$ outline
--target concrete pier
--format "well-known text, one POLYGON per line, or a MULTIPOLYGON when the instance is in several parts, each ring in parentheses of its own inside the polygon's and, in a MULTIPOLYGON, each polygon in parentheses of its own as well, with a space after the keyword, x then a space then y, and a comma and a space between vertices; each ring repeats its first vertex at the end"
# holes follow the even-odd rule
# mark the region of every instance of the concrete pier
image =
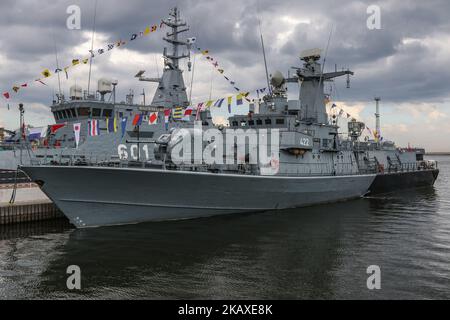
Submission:
POLYGON ((9 202, 14 189, 14 185, 0 185, 0 225, 12 224, 30 222, 41 221, 65 217, 57 208, 40 190, 37 185, 30 183, 24 183, 17 186, 15 201, 12 205, 9 202))

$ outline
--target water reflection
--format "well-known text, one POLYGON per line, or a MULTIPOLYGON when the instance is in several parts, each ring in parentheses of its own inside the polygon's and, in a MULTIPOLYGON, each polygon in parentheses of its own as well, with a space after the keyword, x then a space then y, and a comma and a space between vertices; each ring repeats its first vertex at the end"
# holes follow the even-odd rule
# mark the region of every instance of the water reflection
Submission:
POLYGON ((319 299, 450 298, 450 223, 443 186, 438 185, 436 189, 430 188, 393 194, 383 197, 277 212, 243 215, 235 215, 187 221, 154 223, 108 228, 76 230, 67 225, 39 227, 34 233, 27 228, 8 229, 0 241, 0 297, 7 298, 164 298, 301 299, 319 299), (77 293, 69 292, 66 287, 66 268, 70 265, 81 266, 83 291, 77 293), (366 268, 371 265, 379 265, 382 270, 382 291, 368 291, 366 268))

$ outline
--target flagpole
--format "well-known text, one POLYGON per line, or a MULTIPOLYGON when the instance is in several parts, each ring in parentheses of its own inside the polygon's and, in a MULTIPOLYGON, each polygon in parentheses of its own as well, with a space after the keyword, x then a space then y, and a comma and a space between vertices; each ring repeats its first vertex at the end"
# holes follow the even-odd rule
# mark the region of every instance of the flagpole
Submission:
POLYGON ((192 105, 192 97, 194 81, 195 70, 196 62, 196 54, 194 53, 193 61, 193 65, 191 79, 190 89, 189 98, 189 104, 192 105))
POLYGON ((58 83, 59 93, 58 102, 62 102, 61 100, 62 96, 61 87, 60 70, 58 55, 57 47, 56 42, 55 36, 53 32, 54 49, 55 51, 56 66, 58 71, 57 73, 58 79, 58 83))
POLYGON ((93 56, 92 58, 94 46, 94 41, 96 29, 96 22, 97 4, 98 0, 95 0, 94 11, 93 28, 91 46, 91 55, 89 68, 88 85, 88 96, 90 93, 90 88, 91 76, 92 68, 93 56))
POLYGON ((256 4, 257 10, 257 15, 259 28, 260 36, 261 43, 263 56, 264 60, 265 69, 267 84, 269 95, 272 95, 272 91, 271 89, 269 75, 267 61, 265 47, 263 34, 262 29, 261 17, 260 12, 260 5, 259 0, 258 0, 256 4))
POLYGON ((267 62, 265 48, 264 41, 261 24, 261 20, 259 19, 258 18, 260 32, 261 42, 263 54, 264 60, 265 70, 269 94, 271 94, 271 90, 270 83, 269 75, 267 62))

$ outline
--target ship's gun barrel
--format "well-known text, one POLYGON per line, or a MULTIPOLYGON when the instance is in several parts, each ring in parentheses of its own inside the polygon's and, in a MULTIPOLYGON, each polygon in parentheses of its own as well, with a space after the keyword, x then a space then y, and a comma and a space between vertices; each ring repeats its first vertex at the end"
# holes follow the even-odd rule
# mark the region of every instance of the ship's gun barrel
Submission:
POLYGON ((131 144, 158 144, 158 142, 154 140, 126 140, 126 143, 131 144))

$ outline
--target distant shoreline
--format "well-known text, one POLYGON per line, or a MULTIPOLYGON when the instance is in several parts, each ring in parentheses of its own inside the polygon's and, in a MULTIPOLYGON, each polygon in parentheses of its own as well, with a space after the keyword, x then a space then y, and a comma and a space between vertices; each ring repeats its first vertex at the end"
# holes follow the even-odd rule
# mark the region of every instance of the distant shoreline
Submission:
POLYGON ((425 154, 428 156, 450 156, 450 152, 429 152, 425 154))

